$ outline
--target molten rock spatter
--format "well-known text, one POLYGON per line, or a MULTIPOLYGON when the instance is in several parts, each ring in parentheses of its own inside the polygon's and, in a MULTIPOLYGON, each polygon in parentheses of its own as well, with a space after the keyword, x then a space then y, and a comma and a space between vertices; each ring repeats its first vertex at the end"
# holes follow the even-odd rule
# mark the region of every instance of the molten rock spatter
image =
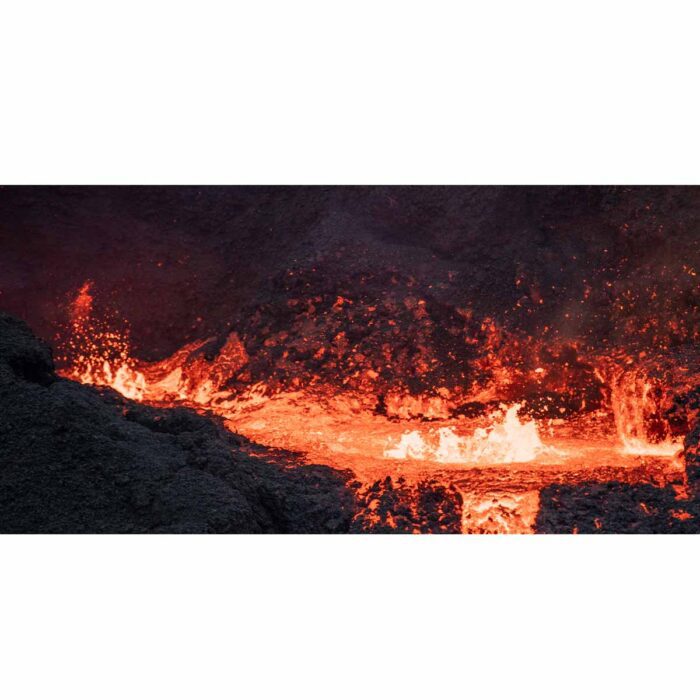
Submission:
POLYGON ((674 456, 681 448, 681 440, 670 435, 668 421, 664 419, 660 391, 644 371, 636 368, 630 369, 616 367, 610 382, 611 386, 611 404, 618 436, 624 452, 628 454, 659 456, 674 456))
POLYGON ((93 282, 86 281, 69 306, 70 332, 63 346, 62 358, 64 366, 60 372, 63 376, 88 384, 111 387, 127 398, 154 403, 175 402, 182 401, 197 405, 206 405, 216 398, 240 368, 248 362, 246 351, 236 333, 230 333, 222 345, 212 338, 188 344, 169 357, 157 362, 139 362, 133 355, 129 340, 129 325, 123 320, 110 315, 100 319, 94 315, 93 282))
POLYGON ((607 357, 600 357, 599 365, 610 391, 609 401, 620 445, 626 454, 674 457, 680 453, 684 436, 688 435, 700 417, 700 355, 693 345, 680 345, 672 348, 664 347, 632 353, 618 350, 607 357))
POLYGON ((493 423, 485 428, 478 428, 469 436, 459 436, 452 427, 444 427, 437 430, 437 443, 435 439, 435 431, 429 432, 427 439, 417 430, 404 433, 398 443, 385 449, 384 456, 390 459, 406 459, 429 460, 441 463, 472 464, 527 462, 534 460, 545 448, 540 438, 536 422, 532 420, 521 422, 518 417, 520 403, 506 408, 504 412, 492 414, 493 423))
POLYGON ((129 340, 129 328, 125 321, 111 317, 99 318, 94 314, 94 283, 88 279, 78 291, 76 295, 69 305, 69 329, 59 359, 65 367, 61 371, 62 375, 83 383, 111 387, 127 398, 138 400, 144 399, 146 387, 146 378, 136 368, 136 363, 132 356, 129 340))
POLYGON ((244 348, 237 334, 233 332, 228 335, 223 344, 217 343, 214 338, 196 342, 187 345, 170 357, 163 360, 149 363, 143 362, 136 363, 145 381, 143 400, 161 403, 181 401, 203 406, 211 405, 220 400, 230 398, 232 392, 226 388, 239 369, 245 365, 248 359, 244 348))

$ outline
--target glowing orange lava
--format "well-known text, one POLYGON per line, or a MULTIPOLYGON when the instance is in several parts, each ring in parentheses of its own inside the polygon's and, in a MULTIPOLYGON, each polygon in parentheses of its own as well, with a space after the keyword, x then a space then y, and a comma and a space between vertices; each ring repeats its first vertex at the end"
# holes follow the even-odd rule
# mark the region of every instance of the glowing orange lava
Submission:
MULTIPOLYGON (((617 366, 600 371, 613 376, 609 406, 565 419, 536 419, 526 415, 522 401, 474 417, 454 416, 447 409, 446 391, 423 397, 395 391, 386 398, 386 411, 376 412, 376 397, 327 386, 272 391, 262 382, 232 392, 226 382, 250 360, 238 335, 232 332, 214 355, 204 352, 212 339, 188 344, 170 357, 156 362, 142 362, 132 356, 127 331, 115 332, 108 323, 93 319, 92 283, 86 281, 70 306, 70 333, 63 376, 85 383, 111 387, 127 398, 160 406, 183 405, 220 416, 228 428, 264 446, 298 452, 300 461, 351 469, 364 484, 388 475, 417 480, 429 475, 455 485, 463 497, 462 531, 467 532, 532 532, 539 508, 539 490, 550 484, 615 479, 625 481, 649 478, 661 483, 678 482, 683 465, 675 456, 682 445, 667 434, 659 438, 648 433, 649 417, 657 411, 652 384, 644 374, 617 366)), ((471 398, 481 399, 494 393, 491 387, 476 387, 471 398)), ((539 366, 532 372, 535 382, 547 372, 539 366)), ((507 381, 508 367, 501 362, 498 373, 507 381)))

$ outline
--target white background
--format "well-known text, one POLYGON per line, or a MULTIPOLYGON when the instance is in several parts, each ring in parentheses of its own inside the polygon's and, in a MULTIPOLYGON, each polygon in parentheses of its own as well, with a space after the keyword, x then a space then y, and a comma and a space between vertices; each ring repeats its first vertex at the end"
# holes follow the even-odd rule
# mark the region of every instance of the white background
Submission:
MULTIPOLYGON (((413 183, 698 183, 698 17, 691 3, 669 2, 364 2, 132 2, 24 2, 0 4, 0 184, 103 183, 413 183)), ((657 698, 696 695, 698 539, 691 537, 66 537, 0 537, 0 695, 4 698, 305 698, 657 698)))

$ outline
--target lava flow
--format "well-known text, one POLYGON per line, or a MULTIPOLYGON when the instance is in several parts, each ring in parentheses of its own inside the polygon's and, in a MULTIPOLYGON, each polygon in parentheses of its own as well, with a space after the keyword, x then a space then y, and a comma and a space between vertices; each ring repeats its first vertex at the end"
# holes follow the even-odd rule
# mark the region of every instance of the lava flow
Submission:
MULTIPOLYGON (((375 394, 320 383, 304 386, 274 387, 265 382, 231 383, 235 376, 243 376, 250 359, 244 343, 234 331, 221 344, 212 339, 191 343, 164 360, 153 362, 138 361, 131 351, 125 323, 117 332, 114 319, 98 320, 94 316, 92 283, 86 281, 71 303, 69 332, 61 359, 63 376, 85 383, 111 387, 129 399, 160 406, 184 406, 218 415, 231 430, 264 447, 295 452, 299 461, 351 469, 367 490, 387 476, 410 484, 428 478, 456 489, 462 500, 462 532, 533 532, 538 511, 540 490, 549 485, 600 481, 643 482, 674 485, 682 493, 684 473, 677 454, 681 448, 680 435, 673 434, 662 415, 663 398, 650 373, 606 356, 595 369, 604 399, 595 410, 547 412, 551 398, 508 402, 499 400, 499 386, 514 383, 502 358, 495 357, 491 384, 470 387, 456 398, 447 390, 421 395, 398 391, 379 397, 375 394)), ((551 369, 539 366, 531 372, 532 382, 543 382, 551 369)))

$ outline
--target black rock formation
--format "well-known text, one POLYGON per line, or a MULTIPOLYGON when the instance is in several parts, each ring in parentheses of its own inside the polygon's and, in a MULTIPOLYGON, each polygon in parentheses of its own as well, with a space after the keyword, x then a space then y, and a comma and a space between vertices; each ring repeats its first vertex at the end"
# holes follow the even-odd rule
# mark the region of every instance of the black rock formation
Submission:
POLYGON ((352 475, 322 466, 296 468, 246 454, 243 439, 226 431, 213 420, 184 409, 159 410, 128 401, 112 391, 81 385, 55 376, 50 349, 34 337, 26 324, 0 313, 0 533, 159 533, 176 532, 267 533, 326 533, 347 532, 355 512, 355 495, 348 483, 352 475))

